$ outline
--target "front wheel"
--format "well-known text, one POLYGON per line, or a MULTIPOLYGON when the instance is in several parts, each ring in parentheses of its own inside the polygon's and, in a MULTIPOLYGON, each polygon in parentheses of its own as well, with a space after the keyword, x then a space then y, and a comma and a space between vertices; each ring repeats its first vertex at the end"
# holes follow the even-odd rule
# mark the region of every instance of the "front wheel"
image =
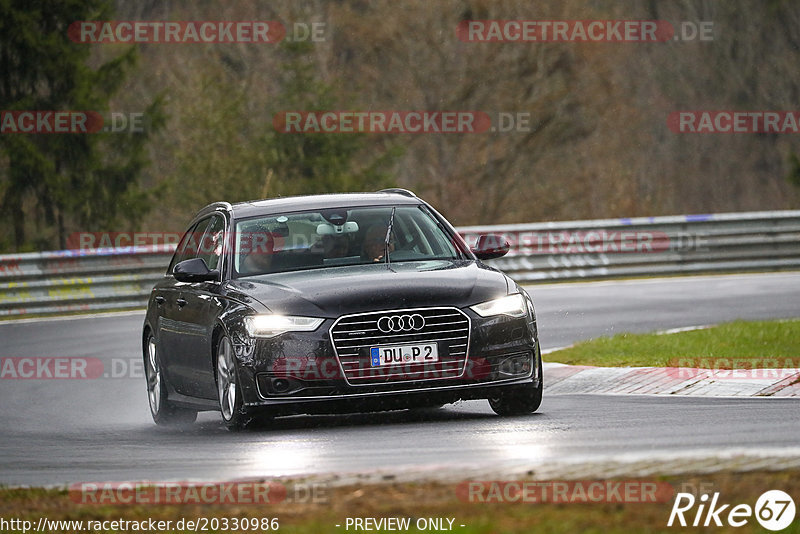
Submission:
POLYGON ((251 419, 243 405, 241 389, 238 385, 238 370, 236 366, 232 345, 228 337, 223 335, 217 345, 217 359, 216 372, 219 403, 223 421, 229 430, 239 430, 247 426, 251 419))
POLYGON ((167 399, 167 389, 161 364, 160 356, 154 336, 149 334, 145 348, 145 363, 148 398, 151 414, 155 423, 160 426, 168 426, 187 425, 192 423, 196 420, 197 412, 193 410, 177 407, 171 404, 167 399))
POLYGON ((532 384, 528 384, 514 388, 508 388, 508 390, 489 398, 489 403, 492 409, 497 415, 504 416, 526 415, 535 412, 541 406, 543 387, 541 356, 538 356, 538 369, 539 383, 537 387, 532 384))

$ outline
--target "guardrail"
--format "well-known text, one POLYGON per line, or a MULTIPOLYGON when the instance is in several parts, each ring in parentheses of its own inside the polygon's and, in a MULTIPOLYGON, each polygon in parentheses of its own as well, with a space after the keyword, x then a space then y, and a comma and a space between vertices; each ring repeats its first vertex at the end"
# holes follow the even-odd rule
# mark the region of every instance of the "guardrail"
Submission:
POLYGON ((507 225, 487 227, 466 227, 458 229, 470 245, 482 234, 492 232, 504 235, 513 246, 508 256, 490 262, 522 283, 553 280, 590 279, 702 273, 706 272, 765 271, 800 268, 800 211, 773 211, 722 214, 632 218, 507 225))
POLYGON ((161 245, 120 250, 104 249, 72 250, 12 255, 0 255, 0 315, 11 315, 15 316, 143 307, 155 282, 163 275, 175 246, 161 245))
MULTIPOLYGON (((548 281, 698 273, 707 272, 765 271, 800 268, 800 211, 775 211, 706 215, 699 215, 463 227, 458 229, 471 246, 483 234, 500 234, 513 245, 508 256, 487 262, 505 271, 517 281, 529 283, 548 281)), ((0 255, 0 315, 15 316, 143 307, 154 284, 164 273, 175 246, 160 245, 125 249, 97 249, 0 255)))

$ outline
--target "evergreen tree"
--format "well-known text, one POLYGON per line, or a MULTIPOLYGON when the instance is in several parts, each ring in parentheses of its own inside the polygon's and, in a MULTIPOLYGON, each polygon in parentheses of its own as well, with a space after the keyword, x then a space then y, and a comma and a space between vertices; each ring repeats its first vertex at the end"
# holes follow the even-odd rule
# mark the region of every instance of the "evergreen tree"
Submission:
MULTIPOLYGON (((146 141, 163 123, 160 100, 156 99, 144 112, 148 126, 140 131, 84 133, 0 133, 0 151, 6 158, 0 164, 0 205, 3 215, 13 228, 12 248, 19 250, 28 248, 65 247, 68 230, 107 230, 119 224, 121 219, 136 221, 147 209, 147 196, 138 183, 140 172, 147 162, 144 151, 146 141), (31 227, 43 229, 32 241, 29 236, 31 227)), ((111 13, 110 0, 65 0, 57 2, 38 0, 0 0, 0 111, 89 111, 107 115, 109 102, 136 61, 136 48, 132 47, 96 68, 89 67, 91 44, 70 41, 67 29, 72 22, 86 20, 109 20, 111 13)))

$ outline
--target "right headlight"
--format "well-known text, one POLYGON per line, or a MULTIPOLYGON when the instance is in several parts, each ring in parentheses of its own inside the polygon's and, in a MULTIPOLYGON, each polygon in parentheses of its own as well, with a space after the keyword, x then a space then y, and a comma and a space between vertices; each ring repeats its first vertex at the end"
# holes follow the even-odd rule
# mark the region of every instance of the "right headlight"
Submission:
POLYGON ((527 312, 527 303, 525 298, 522 294, 517 293, 475 305, 469 308, 482 317, 487 317, 499 315, 507 315, 513 317, 524 317, 527 312))
POLYGON ((295 316, 288 316, 273 314, 263 314, 259 315, 249 316, 244 319, 245 328, 251 337, 263 337, 267 338, 274 337, 287 332, 306 332, 316 330, 325 320, 321 318, 295 316))

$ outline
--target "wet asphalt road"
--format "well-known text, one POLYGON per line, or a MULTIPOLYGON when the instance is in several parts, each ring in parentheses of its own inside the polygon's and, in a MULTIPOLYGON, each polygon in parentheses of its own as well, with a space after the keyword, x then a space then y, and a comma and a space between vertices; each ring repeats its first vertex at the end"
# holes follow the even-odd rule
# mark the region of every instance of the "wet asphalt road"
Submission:
MULTIPOLYGON (((451 472, 477 465, 485 469, 541 465, 551 460, 588 461, 616 455, 662 455, 689 451, 788 450, 800 442, 800 400, 582 396, 547 396, 537 415, 504 419, 494 416, 485 401, 465 402, 439 410, 369 415, 294 417, 276 421, 272 426, 241 433, 227 433, 215 413, 202 414, 195 426, 181 431, 157 429, 150 420, 139 353, 142 312, 104 317, 0 323, 0 357, 43 356, 81 356, 106 360, 106 371, 122 377, 90 380, 0 380, 0 484, 58 484, 78 481, 208 479, 409 470, 451 472)), ((578 340, 626 331, 640 332, 720 322, 735 319, 800 317, 800 272, 542 285, 529 288, 537 305, 543 349, 566 345, 578 340)))

